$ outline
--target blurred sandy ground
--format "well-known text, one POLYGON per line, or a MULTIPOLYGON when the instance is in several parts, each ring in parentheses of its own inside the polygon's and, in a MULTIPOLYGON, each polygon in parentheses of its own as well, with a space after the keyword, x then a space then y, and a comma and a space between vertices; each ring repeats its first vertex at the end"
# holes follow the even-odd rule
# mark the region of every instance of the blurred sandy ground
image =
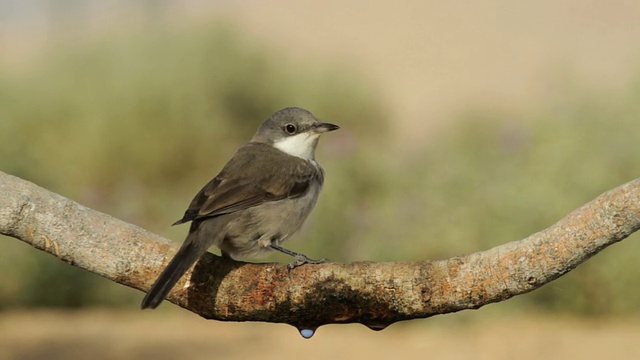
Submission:
POLYGON ((305 340, 291 326, 256 323, 224 323, 205 320, 183 311, 176 311, 159 317, 157 312, 119 312, 94 310, 75 312, 13 312, 0 315, 0 359, 93 359, 97 360, 144 359, 164 360, 177 359, 400 359, 410 358, 499 360, 504 359, 639 359, 640 355, 638 319, 589 320, 546 316, 523 318, 493 317, 489 319, 476 312, 474 321, 457 321, 458 314, 394 325, 382 332, 374 332, 360 325, 330 325, 319 329, 313 339, 305 340))
MULTIPOLYGON (((640 2, 623 0, 580 2, 566 0, 457 2, 411 1, 396 3, 358 0, 314 2, 275 0, 264 1, 180 1, 168 2, 176 16, 198 21, 209 21, 214 16, 222 15, 284 54, 310 61, 341 63, 365 74, 388 103, 400 144, 423 141, 454 114, 472 105, 522 108, 555 96, 554 76, 574 76, 598 88, 623 86, 638 66, 640 30, 640 2)), ((0 315, 0 359, 132 359, 136 358, 169 359, 178 358, 207 359, 356 358, 425 357, 437 359, 532 359, 601 358, 640 359, 640 323, 636 318, 591 320, 551 317, 510 318, 482 309, 473 313, 474 322, 452 321, 458 314, 394 326, 377 333, 356 325, 322 327, 312 340, 304 340, 290 326, 266 324, 230 324, 204 320, 184 311, 152 312, 95 310, 75 312, 45 311, 6 312, 0 315)), ((36 28, 9 26, 2 36, 5 64, 20 65, 22 58, 6 52, 13 43, 29 53, 29 44, 19 36, 36 32, 36 28)), ((116 18, 127 13, 127 6, 103 6, 102 11, 116 18)))

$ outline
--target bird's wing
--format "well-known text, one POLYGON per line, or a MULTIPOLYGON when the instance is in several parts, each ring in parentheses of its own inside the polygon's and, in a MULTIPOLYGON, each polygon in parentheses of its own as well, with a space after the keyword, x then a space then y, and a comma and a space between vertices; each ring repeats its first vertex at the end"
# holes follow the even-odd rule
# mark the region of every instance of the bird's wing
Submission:
POLYGON ((218 175, 202 188, 192 201, 183 218, 174 225, 202 218, 213 217, 246 209, 266 202, 302 196, 308 189, 311 181, 315 179, 323 181, 323 173, 321 168, 305 160, 285 154, 269 145, 258 143, 250 143, 242 147, 238 151, 218 175), (277 162, 278 166, 269 166, 277 162), (251 172, 245 167, 252 167, 251 172), (273 181, 274 177, 280 181, 273 181))

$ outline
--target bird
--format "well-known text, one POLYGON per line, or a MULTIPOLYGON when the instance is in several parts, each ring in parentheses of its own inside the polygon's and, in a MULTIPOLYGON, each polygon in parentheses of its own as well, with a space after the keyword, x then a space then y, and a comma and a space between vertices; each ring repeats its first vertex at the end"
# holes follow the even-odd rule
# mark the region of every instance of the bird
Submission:
POLYGON ((214 245, 219 248, 223 257, 232 259, 263 256, 274 250, 294 257, 295 261, 288 264, 289 269, 308 263, 313 264, 323 262, 327 259, 315 260, 285 248, 281 244, 293 235, 302 225, 314 207, 324 182, 324 170, 315 159, 315 151, 321 134, 339 129, 339 126, 321 121, 308 111, 297 107, 290 107, 275 112, 262 122, 250 141, 239 148, 218 174, 196 194, 181 219, 172 224, 176 225, 191 222, 188 235, 176 254, 159 276, 143 299, 140 308, 157 308, 181 277, 214 245))

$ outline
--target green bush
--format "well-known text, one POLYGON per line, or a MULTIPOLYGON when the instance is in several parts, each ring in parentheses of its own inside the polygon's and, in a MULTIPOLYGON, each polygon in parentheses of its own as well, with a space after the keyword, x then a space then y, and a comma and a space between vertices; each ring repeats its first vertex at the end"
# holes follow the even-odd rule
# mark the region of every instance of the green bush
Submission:
MULTIPOLYGON (((343 129, 322 138, 318 156, 327 173, 325 189, 305 229, 287 246, 315 258, 326 257, 336 261, 437 259, 486 249, 545 229, 567 213, 605 191, 638 176, 640 160, 640 92, 637 84, 615 93, 566 88, 565 96, 524 115, 484 109, 473 109, 451 122, 455 125, 409 155, 388 136, 391 124, 371 87, 350 68, 291 61, 223 27, 210 28, 137 32, 57 45, 40 63, 20 74, 0 73, 0 164, 2 170, 21 177, 87 205, 182 242, 187 227, 169 227, 182 213, 195 193, 216 173, 239 145, 248 140, 259 123, 273 111, 290 105, 308 108, 323 119, 341 125, 343 129)), ((70 306, 131 304, 140 300, 141 294, 60 262, 17 241, 6 240, 0 253, 0 307, 70 306)), ((515 301, 516 307, 585 314, 638 313, 638 242, 631 239, 606 251, 559 280, 515 301)), ((270 260, 289 261, 277 254, 270 260)))
MULTIPOLYGON (((71 43, 57 44, 42 57, 47 60, 20 74, 0 73, 0 141, 3 145, 0 160, 1 169, 94 208, 182 241, 187 227, 170 228, 169 224, 181 217, 192 197, 223 165, 239 145, 249 140, 263 119, 280 108, 295 106, 307 108, 323 119, 341 125, 343 130, 324 139, 318 157, 330 152, 332 157, 350 159, 362 153, 356 143, 376 138, 376 133, 384 133, 383 111, 361 78, 351 70, 332 65, 303 64, 288 60, 224 27, 160 31, 153 29, 71 43)), ((10 249, 3 252, 0 268, 6 274, 0 282, 0 306, 60 305, 75 306, 98 303, 107 304, 137 298, 140 294, 115 287, 99 277, 71 267, 14 241, 4 241, 10 249), (105 286, 114 290, 105 297, 105 286)), ((353 187, 365 180, 356 173, 350 180, 353 187)), ((332 182, 340 179, 339 174, 331 174, 332 182)))

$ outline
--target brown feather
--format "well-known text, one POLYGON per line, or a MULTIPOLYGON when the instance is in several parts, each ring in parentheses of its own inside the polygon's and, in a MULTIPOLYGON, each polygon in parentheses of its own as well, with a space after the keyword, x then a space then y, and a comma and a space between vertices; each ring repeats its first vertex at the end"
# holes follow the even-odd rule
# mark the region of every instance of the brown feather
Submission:
POLYGON ((232 213, 252 207, 266 202, 302 196, 308 189, 310 180, 318 179, 322 182, 324 173, 320 167, 300 158, 293 157, 267 144, 251 142, 241 147, 233 157, 234 161, 229 161, 219 174, 199 191, 192 201, 183 218, 176 222, 175 225, 198 219, 232 213), (274 167, 267 164, 279 163, 286 167, 274 167), (238 164, 252 164, 244 169, 240 169, 238 164), (263 181, 275 177, 281 181, 263 181), (277 161, 279 157, 286 157, 287 161, 277 161), (291 174, 296 174, 295 178, 291 178, 291 174))

